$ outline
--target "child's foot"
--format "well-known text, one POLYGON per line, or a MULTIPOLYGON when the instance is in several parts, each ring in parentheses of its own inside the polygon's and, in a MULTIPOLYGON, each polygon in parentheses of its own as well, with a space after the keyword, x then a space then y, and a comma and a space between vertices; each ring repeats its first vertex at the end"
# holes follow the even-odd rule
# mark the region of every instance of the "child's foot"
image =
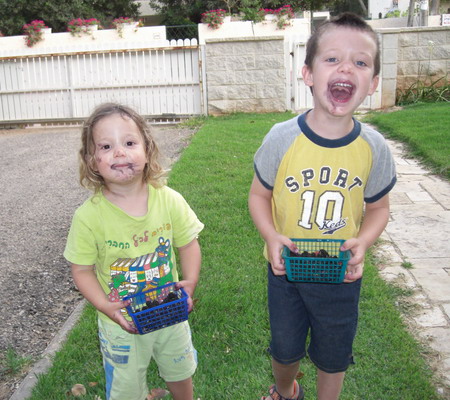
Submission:
POLYGON ((299 382, 294 381, 294 393, 292 398, 286 398, 282 396, 277 392, 276 387, 277 386, 273 385, 269 388, 269 396, 264 396, 260 399, 263 400, 303 400, 304 398, 304 392, 302 387, 297 383, 299 382))
POLYGON ((156 400, 161 399, 170 394, 170 392, 164 389, 158 388, 151 390, 147 397, 147 400, 156 400))

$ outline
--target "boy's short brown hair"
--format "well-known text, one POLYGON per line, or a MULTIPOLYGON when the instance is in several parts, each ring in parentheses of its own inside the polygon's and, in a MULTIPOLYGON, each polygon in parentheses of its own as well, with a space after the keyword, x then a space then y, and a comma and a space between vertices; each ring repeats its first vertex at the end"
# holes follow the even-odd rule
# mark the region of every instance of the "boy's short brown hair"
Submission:
POLYGON ((150 128, 145 119, 134 110, 126 106, 115 103, 106 103, 97 107, 88 119, 83 124, 81 139, 82 143, 79 153, 79 162, 80 184, 84 187, 92 190, 96 193, 99 192, 105 183, 102 177, 95 169, 95 145, 93 137, 93 131, 97 123, 104 118, 112 115, 117 114, 125 118, 129 118, 135 122, 143 138, 147 161, 146 165, 143 172, 143 181, 151 184, 156 187, 160 187, 165 183, 166 173, 159 161, 160 155, 157 145, 151 133, 150 128))
POLYGON ((380 47, 378 37, 375 31, 362 18, 355 14, 350 12, 346 12, 326 21, 319 26, 309 38, 306 47, 305 65, 312 69, 313 62, 318 50, 320 39, 325 32, 332 27, 344 27, 358 30, 367 33, 372 37, 376 44, 376 48, 377 48, 374 60, 374 77, 380 74, 380 47))

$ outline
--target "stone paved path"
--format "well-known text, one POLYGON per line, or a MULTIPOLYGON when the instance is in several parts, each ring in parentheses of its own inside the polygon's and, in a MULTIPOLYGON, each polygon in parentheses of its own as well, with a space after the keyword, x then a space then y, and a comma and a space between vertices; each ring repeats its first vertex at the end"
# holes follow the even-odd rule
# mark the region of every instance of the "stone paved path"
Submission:
POLYGON ((381 275, 388 281, 400 283, 414 291, 410 301, 417 306, 410 317, 414 330, 421 339, 438 353, 434 364, 444 381, 444 387, 438 389, 445 396, 450 396, 450 232, 450 183, 431 174, 416 161, 407 157, 402 145, 396 142, 388 141, 395 158, 399 180, 391 193, 391 219, 382 237, 386 241, 379 247, 378 255, 385 260, 381 275), (412 263, 412 268, 405 268, 401 265, 405 262, 412 263))

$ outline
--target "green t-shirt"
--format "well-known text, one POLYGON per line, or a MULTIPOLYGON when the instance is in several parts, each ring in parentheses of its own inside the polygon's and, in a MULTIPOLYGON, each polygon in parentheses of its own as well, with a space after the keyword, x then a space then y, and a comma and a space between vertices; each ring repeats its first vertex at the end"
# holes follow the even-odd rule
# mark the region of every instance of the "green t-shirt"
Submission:
MULTIPOLYGON (((111 301, 117 301, 128 295, 172 282, 178 281, 175 256, 173 248, 184 246, 197 237, 203 226, 185 200, 180 194, 166 186, 157 189, 149 185, 148 211, 145 216, 135 217, 129 215, 106 199, 102 193, 93 196, 76 210, 68 236, 64 257, 71 263, 81 265, 95 265, 97 277, 103 289, 111 301)), ((108 318, 99 313, 104 320, 108 318)))

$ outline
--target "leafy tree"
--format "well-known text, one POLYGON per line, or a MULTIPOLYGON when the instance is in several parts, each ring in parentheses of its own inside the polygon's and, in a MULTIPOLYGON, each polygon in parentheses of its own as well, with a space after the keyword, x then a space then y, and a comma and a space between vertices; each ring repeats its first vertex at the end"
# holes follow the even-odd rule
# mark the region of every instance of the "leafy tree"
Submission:
POLYGON ((7 35, 18 34, 22 33, 21 27, 27 22, 26 17, 21 12, 25 4, 25 0, 18 0, 14 2, 7 0, 0 0, 0 30, 3 34, 7 35))
POLYGON ((368 16, 368 0, 338 0, 333 2, 330 6, 330 12, 332 15, 336 15, 342 12, 347 11, 353 12, 365 18, 368 16))
POLYGON ((131 0, 20 0, 0 0, 0 31, 7 35, 18 35, 22 34, 22 26, 25 24, 37 19, 43 20, 54 32, 63 32, 67 30, 67 25, 69 21, 75 18, 97 18, 103 25, 108 26, 114 18, 125 16, 134 18, 138 18, 139 14, 138 5, 131 0))
POLYGON ((149 0, 150 5, 157 13, 163 17, 162 23, 166 25, 176 25, 195 24, 200 23, 202 13, 208 10, 222 8, 226 7, 226 3, 220 0, 216 1, 182 0, 149 0))
POLYGON ((163 17, 162 23, 168 25, 180 25, 201 22, 201 14, 208 10, 217 9, 221 8, 230 13, 237 13, 242 12, 250 18, 255 15, 260 8, 267 8, 276 9, 286 4, 290 4, 294 10, 320 10, 326 5, 333 2, 330 0, 293 0, 286 3, 286 0, 209 0, 205 1, 191 0, 149 0, 150 6, 157 11, 157 13, 163 17))
POLYGON ((440 4, 440 0, 431 0, 430 11, 430 15, 438 15, 439 13, 440 4))

